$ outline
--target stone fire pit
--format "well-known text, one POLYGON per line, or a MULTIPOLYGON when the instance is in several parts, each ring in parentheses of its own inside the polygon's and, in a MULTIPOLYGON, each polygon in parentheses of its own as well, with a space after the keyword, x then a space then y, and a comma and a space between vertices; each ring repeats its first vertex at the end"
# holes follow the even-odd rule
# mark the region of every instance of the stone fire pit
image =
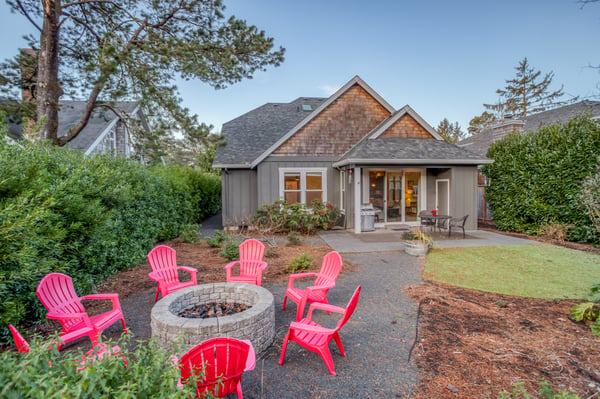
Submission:
POLYGON ((208 339, 218 337, 227 337, 250 340, 257 355, 266 349, 273 341, 275 333, 274 299, 272 294, 264 288, 255 285, 239 283, 214 283, 194 286, 179 290, 166 296, 155 304, 151 313, 151 324, 152 336, 159 345, 169 350, 182 339, 186 351, 198 344, 208 339), (199 318, 186 318, 178 316, 183 310, 211 302, 233 302, 242 303, 252 307, 236 314, 203 319, 199 318))

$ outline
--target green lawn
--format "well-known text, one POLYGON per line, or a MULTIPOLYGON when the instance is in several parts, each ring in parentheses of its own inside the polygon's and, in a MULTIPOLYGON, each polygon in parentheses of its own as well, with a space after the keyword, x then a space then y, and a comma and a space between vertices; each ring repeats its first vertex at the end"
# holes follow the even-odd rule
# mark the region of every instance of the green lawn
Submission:
POLYGON ((600 256, 547 244, 523 245, 488 247, 433 249, 428 255, 424 273, 425 279, 461 287, 516 296, 552 299, 581 299, 587 296, 592 285, 600 281, 600 256))

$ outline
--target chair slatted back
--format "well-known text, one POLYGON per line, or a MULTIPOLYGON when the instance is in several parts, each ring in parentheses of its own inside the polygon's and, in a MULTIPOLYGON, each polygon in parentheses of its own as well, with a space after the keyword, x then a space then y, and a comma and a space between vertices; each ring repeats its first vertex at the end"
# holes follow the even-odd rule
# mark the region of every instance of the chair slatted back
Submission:
POLYGON ((262 263, 265 250, 265 246, 259 241, 255 239, 247 239, 239 246, 240 260, 240 275, 258 275, 258 268, 262 263))
POLYGON ((245 369, 246 363, 250 349, 249 345, 244 342, 231 338, 220 337, 207 340, 201 343, 190 350, 181 357, 180 362, 181 373, 183 381, 188 380, 194 371, 199 378, 198 383, 199 392, 210 392, 215 393, 220 397, 224 396, 236 391, 237 386, 245 369))
MULTIPOLYGON (((81 302, 74 289, 72 278, 61 273, 49 273, 40 282, 36 290, 39 299, 49 312, 61 314, 86 313, 81 302)), ((70 331, 72 326, 79 325, 83 319, 69 319, 67 320, 60 320, 64 331, 70 331)))
POLYGON ((325 256, 323 260, 321 269, 318 274, 314 285, 317 286, 327 285, 335 282, 338 276, 341 271, 342 265, 342 259, 338 252, 332 251, 325 256))
POLYGON ((154 248, 148 253, 147 258, 153 272, 159 273, 161 276, 168 284, 179 281, 176 258, 176 250, 164 245, 159 245, 154 248))
POLYGON ((343 317, 339 320, 337 325, 335 329, 337 331, 343 327, 352 315, 356 308, 360 293, 361 289, 361 286, 358 286, 352 296, 345 310, 343 317))

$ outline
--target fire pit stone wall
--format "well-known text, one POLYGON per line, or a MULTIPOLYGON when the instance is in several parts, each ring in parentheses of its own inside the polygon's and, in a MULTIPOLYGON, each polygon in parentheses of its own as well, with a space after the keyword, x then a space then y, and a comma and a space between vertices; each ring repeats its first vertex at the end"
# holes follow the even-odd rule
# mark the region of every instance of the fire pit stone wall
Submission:
POLYGON ((215 283, 194 286, 183 289, 170 294, 156 303, 151 311, 151 321, 152 337, 157 341, 159 345, 170 350, 178 342, 183 339, 186 351, 203 341, 216 337, 230 337, 240 339, 247 339, 251 341, 257 354, 261 353, 273 342, 275 331, 274 299, 272 294, 265 288, 250 284, 232 283, 215 283), (186 318, 177 316, 184 310, 202 304, 212 302, 237 302, 251 306, 251 308, 235 314, 204 319, 200 318, 186 318))

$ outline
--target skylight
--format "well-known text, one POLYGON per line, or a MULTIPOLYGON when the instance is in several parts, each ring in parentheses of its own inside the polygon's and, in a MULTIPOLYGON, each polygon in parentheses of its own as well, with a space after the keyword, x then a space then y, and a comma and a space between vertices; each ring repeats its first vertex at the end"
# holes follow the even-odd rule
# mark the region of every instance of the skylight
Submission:
POLYGON ((313 110, 312 105, 308 104, 302 104, 302 110, 305 111, 311 111, 313 110))

